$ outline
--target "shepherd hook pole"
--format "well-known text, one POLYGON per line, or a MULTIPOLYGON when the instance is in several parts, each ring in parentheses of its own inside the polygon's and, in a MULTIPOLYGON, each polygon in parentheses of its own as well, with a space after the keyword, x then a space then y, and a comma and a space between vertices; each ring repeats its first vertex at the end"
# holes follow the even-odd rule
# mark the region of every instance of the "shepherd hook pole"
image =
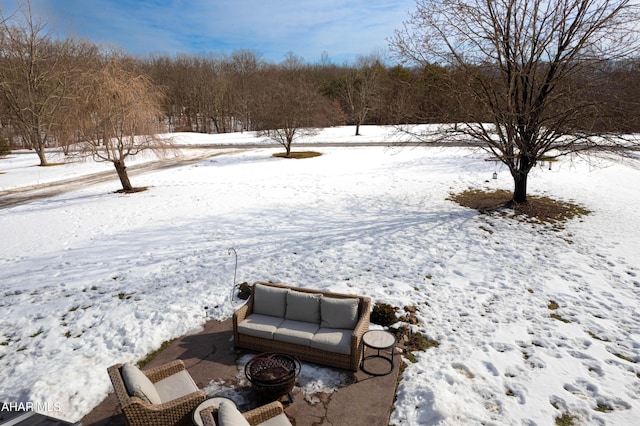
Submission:
POLYGON ((238 261, 237 260, 237 254, 236 250, 232 247, 228 249, 228 255, 234 254, 235 258, 234 277, 233 285, 231 291, 230 297, 230 301, 233 307, 234 303, 233 301, 234 299, 234 291, 236 287, 236 283, 237 265, 238 261))
POLYGON ((233 283, 235 288, 236 283, 237 265, 238 261, 237 260, 237 254, 236 250, 232 247, 228 249, 228 255, 231 255, 232 251, 235 257, 234 280, 233 283))

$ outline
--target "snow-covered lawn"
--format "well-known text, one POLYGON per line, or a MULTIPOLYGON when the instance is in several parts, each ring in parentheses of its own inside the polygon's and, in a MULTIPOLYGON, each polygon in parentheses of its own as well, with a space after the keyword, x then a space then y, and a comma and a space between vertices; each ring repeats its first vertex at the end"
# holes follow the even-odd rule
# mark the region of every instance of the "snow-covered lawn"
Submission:
MULTIPOLYGON (((264 280, 370 296, 376 302, 418 306, 421 323, 416 329, 441 344, 418 355, 404 371, 391 421, 398 425, 551 424, 565 412, 584 424, 634 425, 640 418, 640 207, 639 162, 600 160, 597 168, 585 160, 564 161, 532 171, 529 181, 530 192, 579 203, 593 212, 558 229, 482 214, 447 201, 448 194, 470 188, 512 188, 508 172, 498 167, 498 180, 490 179, 495 167, 483 153, 461 148, 316 148, 324 155, 302 161, 271 158, 277 147, 210 158, 194 165, 136 176, 131 183, 150 189, 130 196, 113 193, 120 187, 115 173, 111 182, 0 211, 0 401, 55 405, 55 416, 77 421, 112 390, 105 368, 114 363, 140 359, 164 341, 199 329, 205 320, 204 305, 215 319, 229 318, 235 307, 229 302, 235 263, 227 248, 234 247, 238 254, 238 282, 264 280)), ((47 180, 109 168, 85 162, 40 169, 34 154, 16 154, 0 161, 0 190, 47 180)), ((339 128, 325 139, 358 140, 384 140, 385 129, 365 128, 361 139, 349 137, 354 128, 339 128)), ((225 135, 194 136, 194 143, 223 143, 225 135)))

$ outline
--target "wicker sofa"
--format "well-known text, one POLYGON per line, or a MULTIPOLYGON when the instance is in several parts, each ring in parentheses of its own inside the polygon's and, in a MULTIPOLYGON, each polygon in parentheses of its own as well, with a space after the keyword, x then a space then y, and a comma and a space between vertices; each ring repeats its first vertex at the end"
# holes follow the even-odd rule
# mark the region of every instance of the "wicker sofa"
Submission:
POLYGON ((297 356, 300 360, 354 371, 358 370, 362 347, 362 337, 369 327, 371 300, 367 297, 337 293, 327 292, 272 283, 258 282, 252 286, 251 294, 247 302, 233 314, 234 343, 236 347, 262 352, 283 352, 297 356))

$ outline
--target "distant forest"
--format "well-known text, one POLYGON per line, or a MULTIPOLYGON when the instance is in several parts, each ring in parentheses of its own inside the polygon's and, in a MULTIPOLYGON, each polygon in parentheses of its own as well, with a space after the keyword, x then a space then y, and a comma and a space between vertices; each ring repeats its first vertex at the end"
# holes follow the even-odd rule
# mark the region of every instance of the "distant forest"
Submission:
MULTIPOLYGON (((72 39, 56 40, 46 31, 46 26, 28 19, 20 24, 3 23, 0 45, 0 124, 3 137, 14 147, 28 147, 43 143, 47 146, 68 146, 88 132, 77 132, 92 116, 89 85, 95 88, 98 71, 114 60, 128 73, 146 78, 152 85, 161 115, 157 117, 162 131, 216 133, 259 131, 284 127, 298 128, 343 125, 389 125, 427 123, 455 123, 481 117, 485 107, 473 94, 476 81, 468 66, 463 73, 454 67, 431 64, 425 66, 391 65, 373 54, 360 57, 351 64, 338 65, 326 60, 311 65, 290 52, 280 64, 263 61, 259 53, 251 50, 236 51, 227 56, 183 55, 154 55, 143 58, 110 51, 101 46, 72 39)), ((570 82, 562 82, 582 89, 575 91, 581 104, 600 106, 590 114, 581 114, 580 130, 587 132, 640 132, 640 60, 628 61, 594 61, 570 82)), ((477 74, 491 73, 493 68, 474 63, 477 74)))

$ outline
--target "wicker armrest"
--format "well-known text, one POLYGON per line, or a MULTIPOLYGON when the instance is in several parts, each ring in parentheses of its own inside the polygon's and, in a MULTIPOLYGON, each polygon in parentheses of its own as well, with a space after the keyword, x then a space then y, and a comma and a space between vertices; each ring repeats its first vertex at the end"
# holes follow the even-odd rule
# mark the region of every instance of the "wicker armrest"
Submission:
POLYGON ((236 326, 245 319, 251 313, 249 304, 245 304, 235 311, 233 315, 233 322, 236 326))
POLYGON ((130 426, 151 426, 170 425, 185 424, 190 423, 191 413, 196 407, 206 399, 206 394, 202 391, 198 391, 192 393, 168 402, 160 404, 150 404, 136 397, 131 397, 128 404, 121 405, 121 409, 130 426))
POLYGON ((183 360, 174 360, 164 365, 146 370, 142 372, 154 383, 171 376, 181 371, 185 370, 185 366, 183 360))
POLYGON ((370 323, 370 319, 371 299, 367 297, 362 297, 361 300, 362 300, 359 318, 357 323, 352 334, 352 350, 359 348, 360 342, 365 332, 368 331, 370 323))
POLYGON ((270 419, 284 412, 282 404, 278 400, 271 403, 257 408, 244 413, 242 414, 248 422, 253 426, 257 425, 270 419))
POLYGON ((245 304, 236 310, 233 315, 232 320, 233 329, 234 337, 235 342, 238 342, 239 338, 238 333, 238 326, 241 322, 245 320, 248 315, 252 312, 253 304, 253 293, 249 298, 246 304, 245 304))
POLYGON ((214 413, 217 412, 217 408, 212 406, 213 407, 208 407, 203 409, 199 411, 199 414, 202 420, 203 425, 206 426, 216 426, 216 423, 214 417, 214 413))

